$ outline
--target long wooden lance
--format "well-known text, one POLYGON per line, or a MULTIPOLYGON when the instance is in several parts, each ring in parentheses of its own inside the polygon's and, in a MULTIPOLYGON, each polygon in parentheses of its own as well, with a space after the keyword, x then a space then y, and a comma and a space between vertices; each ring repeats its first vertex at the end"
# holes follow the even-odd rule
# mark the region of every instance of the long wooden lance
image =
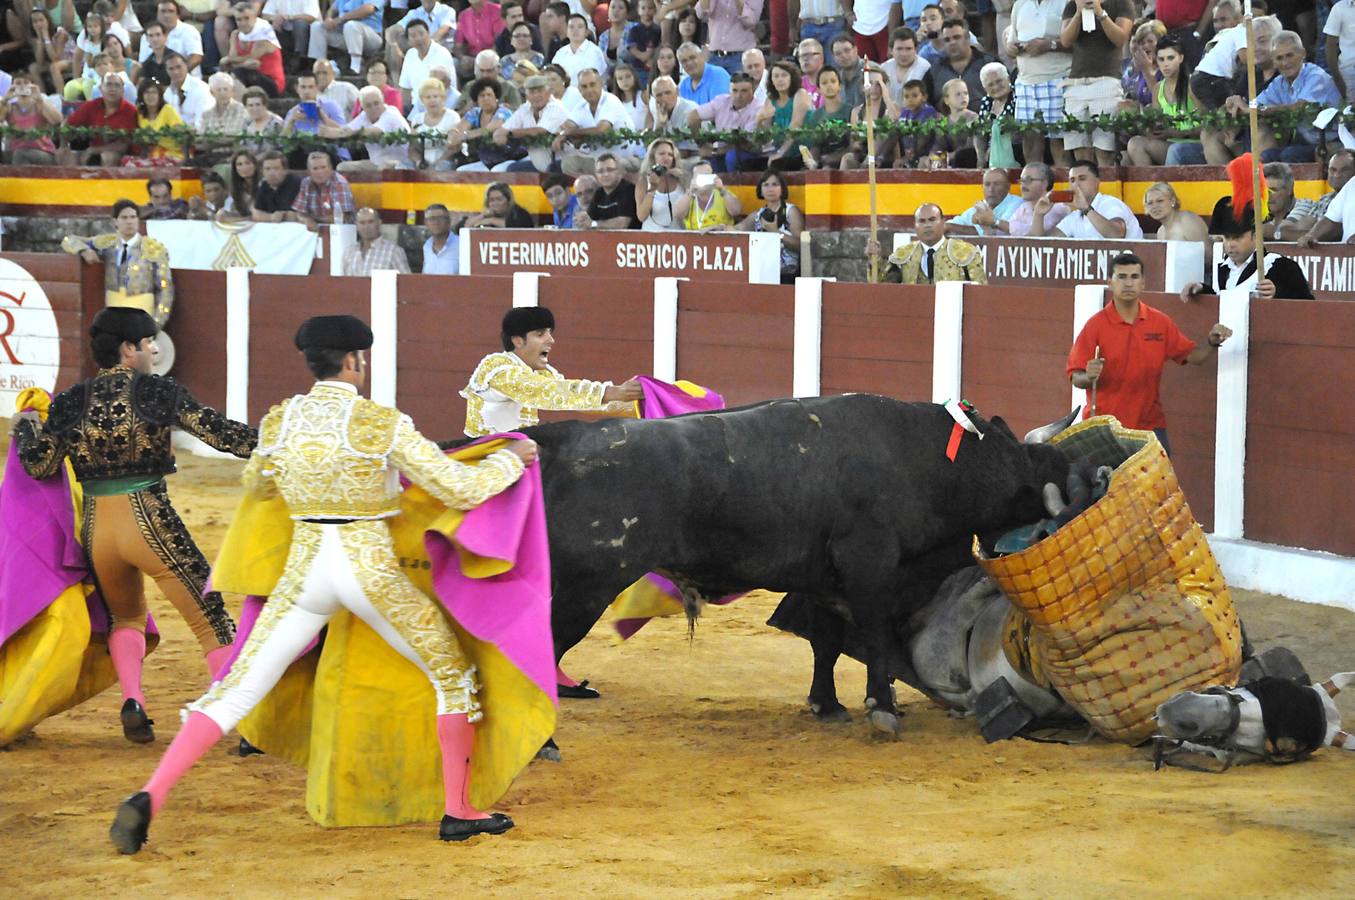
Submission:
POLYGON ((1262 214, 1261 177, 1256 72, 1256 42, 1253 21, 1252 0, 1244 0, 1245 6, 1244 22, 1247 47, 1247 71, 1249 124, 1251 152, 1251 170, 1253 193, 1253 208, 1255 248, 1257 265, 1256 269, 1258 282, 1266 277, 1262 214))

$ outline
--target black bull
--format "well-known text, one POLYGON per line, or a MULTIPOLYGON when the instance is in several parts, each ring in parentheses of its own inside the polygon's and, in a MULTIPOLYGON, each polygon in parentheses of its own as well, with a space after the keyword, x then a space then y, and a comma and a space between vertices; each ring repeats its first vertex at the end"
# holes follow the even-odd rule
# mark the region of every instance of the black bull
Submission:
POLYGON ((942 406, 861 394, 801 400, 778 400, 737 409, 656 420, 566 421, 526 429, 539 446, 552 561, 554 637, 557 659, 586 635, 616 595, 649 570, 660 572, 680 585, 690 613, 698 600, 761 588, 805 595, 827 620, 814 631, 815 675, 810 697, 820 715, 840 714, 831 670, 841 650, 843 614, 866 636, 867 700, 880 727, 897 729, 891 683, 897 672, 893 623, 926 605, 943 577, 966 564, 973 534, 992 535, 1043 516, 1042 485, 1065 482, 1067 462, 1053 447, 1020 443, 1001 419, 973 419, 986 438, 965 435, 954 463, 944 455, 954 422, 942 406))

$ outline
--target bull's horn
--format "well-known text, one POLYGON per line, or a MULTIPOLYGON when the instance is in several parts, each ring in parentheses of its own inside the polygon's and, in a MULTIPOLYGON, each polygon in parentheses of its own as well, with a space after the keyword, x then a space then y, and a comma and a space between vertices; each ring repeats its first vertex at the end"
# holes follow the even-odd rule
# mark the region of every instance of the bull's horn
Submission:
POLYGON ((1034 429, 1027 433, 1023 440, 1025 444, 1034 444, 1045 443, 1071 425, 1076 419, 1081 410, 1080 405, 1073 409, 1070 413, 1061 419, 1046 425, 1034 429))

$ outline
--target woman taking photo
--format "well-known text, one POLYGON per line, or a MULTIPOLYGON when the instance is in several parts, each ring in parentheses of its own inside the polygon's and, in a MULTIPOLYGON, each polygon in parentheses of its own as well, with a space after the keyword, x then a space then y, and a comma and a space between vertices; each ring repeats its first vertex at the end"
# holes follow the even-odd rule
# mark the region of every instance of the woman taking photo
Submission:
POLYGON ((788 186, 782 173, 775 169, 768 169, 761 178, 757 186, 757 195, 763 205, 743 219, 737 226, 738 230, 777 233, 781 238, 780 272, 782 284, 792 284, 799 273, 800 237, 804 227, 804 218, 802 212, 788 201, 788 186))
MULTIPOLYGON (((794 63, 782 60, 773 63, 769 70, 767 86, 767 100, 758 115, 758 127, 771 126, 784 129, 802 128, 812 105, 808 92, 803 89, 801 72, 794 63)), ((787 137, 769 158, 769 166, 784 169, 801 169, 803 165, 796 141, 787 137)))
POLYGON ((675 144, 665 137, 652 142, 647 150, 635 188, 637 215, 644 231, 681 231, 690 205, 690 197, 686 189, 684 172, 678 164, 678 154, 675 144))
MULTIPOLYGON (((60 110, 47 101, 29 75, 25 73, 16 73, 6 94, 0 104, 0 123, 16 129, 33 130, 60 125, 62 121, 60 110)), ((56 158, 56 148, 51 136, 43 135, 38 137, 13 137, 9 139, 10 163, 14 165, 53 165, 56 158)))

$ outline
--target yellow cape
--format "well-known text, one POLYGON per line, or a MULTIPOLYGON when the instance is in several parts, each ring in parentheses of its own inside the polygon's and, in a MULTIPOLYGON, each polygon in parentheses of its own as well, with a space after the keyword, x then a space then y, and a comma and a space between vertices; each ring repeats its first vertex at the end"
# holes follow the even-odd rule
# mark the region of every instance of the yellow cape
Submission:
MULTIPOLYGON (((366 826, 437 820, 445 810, 434 693, 426 677, 352 614, 342 610, 330 620, 322 649, 294 662, 276 686, 238 726, 239 733, 266 752, 308 767, 307 810, 318 823, 328 826, 366 826)), ((453 620, 453 625, 465 651, 477 667, 484 717, 476 726, 469 790, 470 803, 482 809, 495 804, 556 728, 556 708, 553 701, 496 648, 469 635, 453 620)), ((245 496, 239 505, 214 568, 213 586, 221 591, 267 596, 283 572, 293 528, 284 501, 245 496)), ((442 608, 433 591, 424 534, 429 528, 451 537, 464 519, 464 512, 450 509, 413 485, 402 492, 401 514, 389 521, 396 552, 411 580, 442 608)), ((462 550, 463 570, 473 578, 505 572, 508 561, 468 558, 462 550)), ((458 449, 452 457, 472 465, 505 443, 498 440, 458 449)))

